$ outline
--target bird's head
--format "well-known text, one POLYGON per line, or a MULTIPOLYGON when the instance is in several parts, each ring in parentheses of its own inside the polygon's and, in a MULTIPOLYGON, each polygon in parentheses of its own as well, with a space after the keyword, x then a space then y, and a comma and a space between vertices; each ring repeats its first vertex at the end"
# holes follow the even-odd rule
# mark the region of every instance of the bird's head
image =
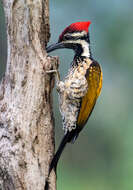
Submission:
POLYGON ((48 53, 57 49, 66 48, 73 49, 75 51, 75 55, 77 56, 81 56, 90 57, 91 55, 90 50, 90 46, 89 33, 88 28, 91 23, 90 21, 85 21, 87 22, 79 22, 73 23, 66 28, 65 29, 61 34, 59 37, 59 38, 58 42, 47 47, 46 49, 48 53))

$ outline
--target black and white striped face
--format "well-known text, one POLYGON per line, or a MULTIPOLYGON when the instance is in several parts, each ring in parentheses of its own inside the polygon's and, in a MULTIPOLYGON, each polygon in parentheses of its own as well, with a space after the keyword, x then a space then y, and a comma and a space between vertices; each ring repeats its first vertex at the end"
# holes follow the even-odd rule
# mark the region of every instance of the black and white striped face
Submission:
POLYGON ((50 52, 56 49, 65 48, 73 49, 75 52, 75 56, 81 56, 90 57, 91 55, 90 50, 90 46, 89 33, 85 31, 75 31, 73 32, 67 32, 62 36, 59 38, 58 43, 52 45, 47 48, 47 52, 50 52))
POLYGON ((65 48, 69 48, 74 50, 76 55, 81 56, 89 57, 91 56, 90 53, 91 55, 90 50, 90 44, 89 35, 86 31, 82 31, 80 32, 76 31, 76 32, 69 33, 69 32, 64 34, 62 37, 62 39, 57 42, 62 43, 63 43, 65 47, 65 48))

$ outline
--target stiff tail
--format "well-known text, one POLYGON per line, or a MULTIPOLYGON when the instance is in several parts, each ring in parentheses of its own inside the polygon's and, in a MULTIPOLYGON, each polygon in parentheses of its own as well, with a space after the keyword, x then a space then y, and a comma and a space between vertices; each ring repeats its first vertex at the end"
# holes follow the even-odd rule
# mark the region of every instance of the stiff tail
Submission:
POLYGON ((50 165, 49 172, 49 176, 53 168, 55 171, 56 172, 57 165, 61 155, 67 143, 68 142, 69 142, 70 135, 69 131, 63 138, 55 155, 54 156, 54 157, 50 165))
MULTIPOLYGON (((70 134, 71 133, 67 133, 63 138, 55 155, 54 156, 50 165, 48 177, 49 178, 51 172, 54 168, 55 172, 56 172, 57 165, 61 155, 68 141, 70 134)), ((47 179, 44 189, 45 190, 49 190, 49 183, 47 179)))
MULTIPOLYGON (((49 177, 52 170, 54 169, 56 173, 56 171, 57 165, 61 155, 67 143, 70 142, 74 143, 74 142, 76 139, 78 135, 79 134, 75 131, 70 131, 72 132, 67 132, 66 134, 63 138, 55 155, 50 165, 48 177, 49 177)), ((45 190, 49 190, 49 183, 47 179, 44 189, 45 190)))

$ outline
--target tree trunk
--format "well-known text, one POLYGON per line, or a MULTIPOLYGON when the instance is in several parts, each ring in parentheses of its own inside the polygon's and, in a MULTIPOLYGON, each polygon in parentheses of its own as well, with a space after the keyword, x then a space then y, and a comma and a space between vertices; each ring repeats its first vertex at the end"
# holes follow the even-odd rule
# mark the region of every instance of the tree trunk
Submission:
MULTIPOLYGON (((49 39, 49 13, 48 0, 3 0, 3 4, 5 12, 7 30, 8 46, 8 52, 6 72, 4 77, 1 82, 0 87, 0 190, 44 190, 45 183, 48 173, 49 165, 53 156, 54 148, 53 116, 52 111, 52 106, 51 91, 53 87, 54 79, 51 75, 46 74, 46 70, 49 70, 51 66, 50 62, 51 60, 47 56, 45 50, 45 45, 49 39)), ((52 174, 50 180, 50 190, 55 190, 55 174, 52 174)))

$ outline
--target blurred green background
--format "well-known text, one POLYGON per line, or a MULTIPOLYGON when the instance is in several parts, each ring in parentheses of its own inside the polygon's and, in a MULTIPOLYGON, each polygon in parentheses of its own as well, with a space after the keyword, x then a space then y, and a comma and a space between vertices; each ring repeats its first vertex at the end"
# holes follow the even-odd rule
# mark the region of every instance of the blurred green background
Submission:
MULTIPOLYGON (((86 0, 82 1, 78 0, 58 0, 54 1, 50 0, 50 13, 51 35, 50 43, 53 43, 57 41, 59 35, 66 26, 74 22, 90 20, 92 23, 89 30, 90 32, 91 47, 94 58, 101 64, 103 71, 103 86, 101 95, 93 112, 87 124, 77 140, 74 144, 68 144, 63 154, 58 166, 58 182, 57 180, 58 190, 129 190, 133 190, 133 140, 132 136, 133 132, 133 103, 132 99, 133 95, 133 17, 133 0, 113 0, 109 1, 105 0, 100 1, 98 0, 86 0)), ((6 57, 6 39, 3 12, 1 5, 0 8, 0 76, 4 72, 6 57)), ((62 78, 66 75, 73 57, 73 52, 69 50, 58 50, 50 54, 59 56, 61 61, 60 70, 62 78)), ((58 102, 57 92, 54 89, 54 109, 56 137, 56 149, 63 135, 61 120, 57 102, 58 102)))

